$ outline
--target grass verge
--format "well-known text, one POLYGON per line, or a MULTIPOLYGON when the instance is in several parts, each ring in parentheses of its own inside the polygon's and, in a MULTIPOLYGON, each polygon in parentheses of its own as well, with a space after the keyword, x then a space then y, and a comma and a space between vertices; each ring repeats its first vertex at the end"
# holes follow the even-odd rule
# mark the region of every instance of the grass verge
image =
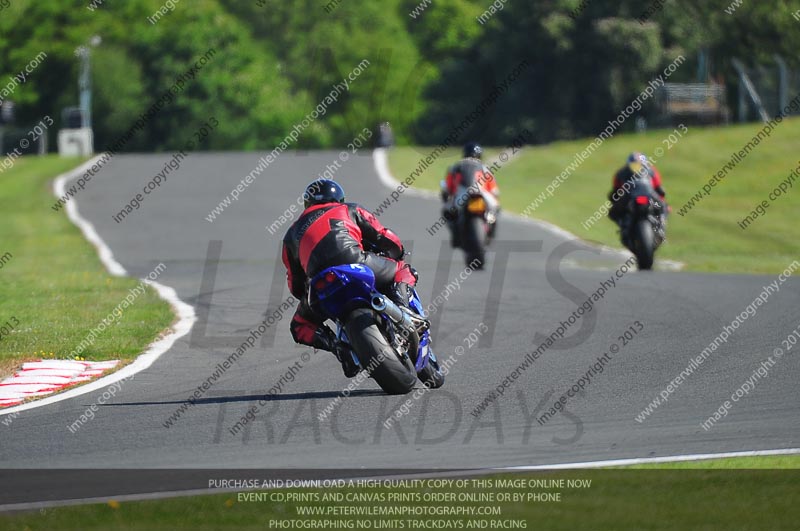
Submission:
POLYGON ((698 469, 800 469, 800 455, 781 455, 777 456, 761 456, 728 458, 653 464, 631 466, 626 468, 635 469, 664 469, 675 470, 698 469))
MULTIPOLYGON (((668 139, 673 130, 656 130, 641 134, 618 135, 607 141, 574 170, 567 180, 529 214, 562 227, 583 239, 621 248, 614 224, 604 218, 587 229, 582 224, 599 209, 610 191, 612 176, 632 151, 641 151, 652 158, 659 148, 665 151, 656 164, 662 173, 668 200, 673 207, 668 227, 668 242, 657 252, 657 258, 683 261, 689 270, 710 272, 779 273, 800 256, 800 242, 797 238, 795 216, 800 199, 800 179, 794 180, 793 187, 766 208, 766 212, 744 230, 737 225, 777 186, 798 166, 796 140, 800 133, 800 118, 786 119, 718 184, 683 217, 677 212, 715 174, 759 132, 761 125, 751 124, 721 128, 689 127, 684 137, 668 139)), ((506 163, 497 173, 503 208, 521 214, 592 140, 584 139, 525 148, 519 156, 506 163)), ((391 171, 399 181, 405 179, 433 149, 429 147, 405 147, 392 150, 389 155, 391 171)), ((458 160, 459 150, 452 149, 440 157, 417 178, 415 185, 436 191, 449 165, 458 160)), ((438 209, 431 209, 430 226, 439 218, 438 209)), ((489 161, 499 150, 490 148, 484 158, 489 161)))
POLYGON ((683 469, 685 464, 657 465, 658 470, 603 469, 507 474, 452 479, 465 480, 466 486, 419 483, 408 486, 346 487, 269 490, 149 501, 117 502, 42 510, 36 513, 0 515, 1 529, 51 530, 128 530, 375 529, 501 529, 593 530, 690 529, 795 529, 800 514, 797 461, 796 456, 703 461, 690 464, 710 468, 705 470, 683 469), (468 507, 495 514, 456 515, 436 513, 444 508, 468 507), (429 514, 394 515, 376 512, 384 508, 414 507, 429 514), (344 511, 370 511, 374 513, 348 514, 344 511), (405 496, 405 501, 390 498, 394 495, 405 496), (500 485, 509 480, 522 483, 500 485))
MULTIPOLYGON (((57 213, 50 208, 54 201, 50 183, 55 176, 75 167, 79 160, 47 156, 18 158, 14 167, 0 175, 0 225, 4 236, 0 242, 0 256, 6 256, 0 272, 0 323, 17 323, 0 341, 0 375, 6 375, 22 362, 42 358, 65 359, 86 337, 140 282, 136 279, 111 277, 99 261, 96 251, 69 220, 63 210, 57 213)), ((82 355, 86 360, 133 359, 174 320, 170 306, 149 287, 93 343, 82 355)))

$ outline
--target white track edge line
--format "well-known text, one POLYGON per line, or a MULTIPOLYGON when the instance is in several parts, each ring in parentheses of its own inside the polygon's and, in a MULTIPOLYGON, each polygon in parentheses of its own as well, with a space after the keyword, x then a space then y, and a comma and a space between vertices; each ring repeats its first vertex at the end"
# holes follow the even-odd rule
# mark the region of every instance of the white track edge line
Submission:
MULTIPOLYGON (((618 255, 624 260, 634 255, 628 251, 584 240, 572 233, 556 225, 543 220, 529 217, 519 214, 502 211, 502 215, 513 219, 519 222, 531 224, 558 236, 572 240, 579 240, 588 246, 596 248, 602 251, 618 255)), ((395 179, 388 167, 388 157, 386 148, 376 148, 373 152, 374 167, 383 185, 395 190, 401 183, 395 179)), ((659 259, 657 263, 661 269, 672 271, 679 271, 685 267, 684 263, 676 261, 659 259)), ((404 193, 429 199, 439 197, 436 193, 426 190, 408 188, 404 193)))
MULTIPOLYGON (((197 318, 193 307, 180 299, 173 288, 147 279, 141 279, 147 284, 153 287, 161 298, 170 304, 178 316, 178 320, 167 334, 149 345, 145 352, 139 355, 132 363, 113 373, 88 383, 60 393, 27 403, 0 410, 0 416, 11 414, 40 407, 76 397, 108 386, 123 379, 131 378, 137 373, 147 368, 164 353, 180 338, 188 334, 197 318)), ((75 198, 71 198, 64 207, 70 220, 79 227, 86 239, 96 248, 101 261, 111 275, 121 277, 128 273, 121 264, 115 260, 113 253, 106 243, 102 240, 91 222, 80 216, 75 198)), ((54 180, 54 193, 59 198, 65 194, 66 183, 75 178, 93 165, 100 159, 99 155, 74 169, 61 175, 54 180)))
POLYGON ((692 454, 658 457, 636 458, 567 463, 547 465, 529 465, 506 467, 500 467, 494 470, 511 471, 521 471, 579 469, 637 465, 642 464, 650 464, 699 461, 704 460, 746 457, 756 457, 800 454, 800 448, 789 448, 785 449, 761 450, 699 454, 692 454))

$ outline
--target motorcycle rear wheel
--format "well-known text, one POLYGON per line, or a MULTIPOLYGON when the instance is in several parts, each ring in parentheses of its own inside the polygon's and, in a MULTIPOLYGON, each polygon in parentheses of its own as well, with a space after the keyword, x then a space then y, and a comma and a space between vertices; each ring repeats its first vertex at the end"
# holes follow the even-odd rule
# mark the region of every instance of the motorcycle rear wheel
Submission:
POLYGON ((655 248, 654 232, 649 220, 643 219, 638 221, 634 229, 634 246, 639 270, 651 270, 653 265, 655 248))
POLYGON ((412 361, 406 355, 401 359, 396 352, 388 343, 377 324, 374 309, 361 308, 353 311, 347 319, 345 327, 349 341, 362 366, 386 393, 391 395, 406 394, 413 390, 417 380, 417 374, 412 361))
POLYGON ((465 254, 465 266, 473 265, 475 269, 482 269, 485 263, 485 252, 484 241, 485 235, 484 222, 479 216, 469 216, 462 221, 462 244, 465 254))

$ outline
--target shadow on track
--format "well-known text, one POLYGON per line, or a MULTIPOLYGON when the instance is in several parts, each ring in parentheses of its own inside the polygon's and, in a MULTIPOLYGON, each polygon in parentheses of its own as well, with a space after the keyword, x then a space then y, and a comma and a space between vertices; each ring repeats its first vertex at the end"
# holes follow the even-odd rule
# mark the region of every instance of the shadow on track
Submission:
MULTIPOLYGON (((188 401, 188 403, 196 405, 209 404, 215 404, 237 402, 246 402, 263 400, 272 401, 288 401, 314 399, 333 399, 337 397, 347 398, 360 397, 387 396, 382 390, 355 390, 349 393, 349 397, 343 397, 340 391, 334 391, 312 392, 283 394, 270 396, 263 394, 254 394, 230 396, 222 396, 203 398, 188 401)), ((186 403, 187 400, 175 400, 173 401, 159 401, 129 402, 109 404, 97 404, 100 407, 139 406, 162 405, 176 405, 186 403)))

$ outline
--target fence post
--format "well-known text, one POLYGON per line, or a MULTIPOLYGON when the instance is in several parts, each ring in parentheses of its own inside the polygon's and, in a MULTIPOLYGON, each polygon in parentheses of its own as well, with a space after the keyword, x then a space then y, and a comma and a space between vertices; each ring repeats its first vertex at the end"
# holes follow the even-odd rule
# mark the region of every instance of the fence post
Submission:
POLYGON ((789 89, 788 70, 787 65, 780 55, 776 54, 775 53, 774 58, 778 66, 779 74, 778 100, 779 104, 779 108, 777 112, 781 112, 781 110, 786 108, 788 104, 788 95, 789 89))
POLYGON ((763 122, 767 123, 770 119, 756 90, 752 82, 747 74, 743 64, 737 58, 732 59, 732 64, 739 74, 740 84, 740 96, 739 105, 740 121, 744 121, 744 105, 742 88, 746 89, 746 90, 754 104, 763 122))

